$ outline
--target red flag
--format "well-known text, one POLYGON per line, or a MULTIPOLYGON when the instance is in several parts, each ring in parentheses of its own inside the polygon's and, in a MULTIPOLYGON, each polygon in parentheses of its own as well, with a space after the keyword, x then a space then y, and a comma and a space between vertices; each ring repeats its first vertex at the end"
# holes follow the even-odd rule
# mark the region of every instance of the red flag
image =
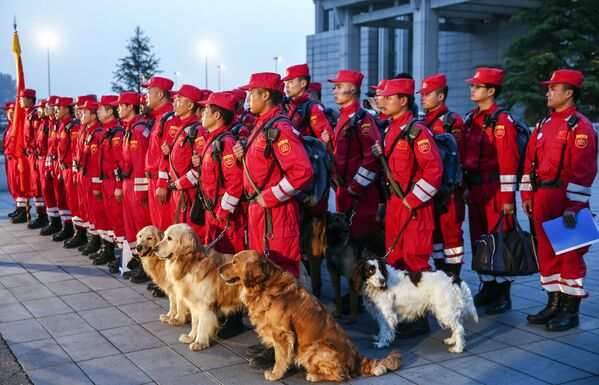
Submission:
POLYGON ((25 84, 19 39, 15 21, 12 43, 12 50, 15 56, 16 62, 16 74, 17 92, 13 120, 13 128, 12 132, 16 140, 15 156, 18 160, 19 182, 22 191, 27 197, 31 196, 32 189, 30 185, 29 164, 25 151, 24 127, 26 118, 26 110, 20 106, 19 95, 25 88, 25 84))

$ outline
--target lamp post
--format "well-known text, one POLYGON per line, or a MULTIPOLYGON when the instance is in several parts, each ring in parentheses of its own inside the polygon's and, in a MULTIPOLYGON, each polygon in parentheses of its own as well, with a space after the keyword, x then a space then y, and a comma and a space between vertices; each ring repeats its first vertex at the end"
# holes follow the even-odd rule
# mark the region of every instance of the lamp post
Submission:
POLYGON ((174 89, 177 90, 178 88, 178 78, 180 74, 180 71, 178 70, 177 69, 174 73, 175 78, 174 85, 174 89))
POLYGON ((220 64, 216 66, 218 70, 218 90, 220 91, 222 90, 221 85, 221 71, 224 67, 224 64, 220 64))
POLYGON ((51 94, 51 70, 50 51, 53 47, 56 42, 56 36, 53 32, 49 30, 45 30, 40 33, 39 39, 42 46, 46 49, 47 63, 47 72, 48 92, 48 96, 52 95, 51 94))
POLYGON ((275 73, 278 73, 278 62, 283 58, 280 56, 275 56, 274 58, 273 56, 274 63, 275 61, 274 65, 275 73))
POLYGON ((200 53, 204 56, 205 62, 205 89, 208 89, 208 56, 212 54, 214 50, 213 48, 213 44, 210 42, 205 42, 200 45, 200 53))

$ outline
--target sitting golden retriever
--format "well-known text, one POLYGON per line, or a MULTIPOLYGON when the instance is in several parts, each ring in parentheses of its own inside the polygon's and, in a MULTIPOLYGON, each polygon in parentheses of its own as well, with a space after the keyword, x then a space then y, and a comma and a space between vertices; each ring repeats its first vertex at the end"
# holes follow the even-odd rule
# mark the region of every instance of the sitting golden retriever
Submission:
POLYGON ((220 267, 219 272, 224 281, 233 287, 241 286, 241 298, 248 309, 249 317, 264 345, 275 348, 275 364, 273 370, 265 372, 266 379, 273 381, 282 379, 291 363, 302 366, 307 370, 306 380, 313 382, 322 381, 346 381, 358 375, 369 375, 380 376, 388 371, 398 369, 401 364, 401 355, 394 350, 384 359, 376 360, 361 356, 344 331, 316 298, 311 295, 293 276, 262 256, 257 251, 244 251, 235 255, 232 261, 220 267))
POLYGON ((187 343, 192 351, 204 349, 210 346, 210 339, 216 335, 219 325, 218 315, 222 314, 227 315, 241 310, 243 305, 240 299, 240 288, 228 285, 220 278, 217 270, 219 266, 232 260, 233 256, 219 253, 214 251, 207 254, 198 237, 190 226, 186 224, 176 224, 171 226, 166 230, 164 238, 154 247, 154 251, 161 259, 165 260, 166 274, 173 285, 173 289, 177 298, 182 300, 191 312, 191 330, 189 334, 182 334, 178 340, 182 343, 187 343))
POLYGON ((160 321, 173 325, 181 325, 187 322, 187 316, 189 312, 185 304, 182 300, 177 298, 176 294, 173 289, 173 285, 167 276, 165 267, 166 262, 158 257, 153 249, 164 237, 164 233, 158 228, 154 226, 146 226, 137 233, 137 242, 136 249, 140 257, 144 271, 166 294, 169 299, 169 310, 167 314, 160 314, 160 321))

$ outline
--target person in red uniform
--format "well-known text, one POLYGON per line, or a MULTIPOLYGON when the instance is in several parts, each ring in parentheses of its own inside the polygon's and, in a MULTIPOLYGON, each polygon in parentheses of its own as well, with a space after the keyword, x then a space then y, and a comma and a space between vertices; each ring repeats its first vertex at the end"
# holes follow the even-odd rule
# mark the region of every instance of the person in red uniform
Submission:
MULTIPOLYGON (((195 177, 191 158, 194 153, 199 154, 203 153, 206 142, 205 131, 197 119, 196 111, 199 107, 199 103, 205 94, 199 88, 184 83, 176 94, 175 101, 175 109, 176 121, 173 125, 169 125, 168 141, 164 143, 162 148, 165 154, 168 154, 167 159, 160 168, 168 171, 169 178, 172 182, 170 185, 173 190, 170 198, 171 210, 174 214, 174 223, 188 223, 200 238, 204 240, 204 226, 191 221, 190 214, 195 195, 195 190, 194 186, 197 182, 197 174, 195 177), (188 178, 189 182, 177 186, 174 182, 184 177, 188 178)), ((165 182, 169 187, 168 180, 159 179, 159 187, 165 182)))
MULTIPOLYGON (((435 204, 435 230, 433 238, 434 243, 432 256, 436 268, 459 277, 464 255, 464 245, 462 225, 465 218, 465 203, 463 199, 463 191, 459 187, 448 197, 443 197, 441 202, 437 197, 435 204)), ((458 148, 458 156, 462 160, 464 152, 464 143, 466 135, 462 118, 448 109, 446 105, 448 90, 445 74, 436 74, 422 80, 422 89, 416 93, 421 93, 421 104, 426 113, 423 123, 431 130, 433 135, 448 133, 452 134, 456 141, 458 148)))
MULTIPOLYGON (((434 213, 433 198, 440 187, 443 174, 443 165, 432 135, 426 126, 415 120, 412 111, 414 100, 414 79, 394 79, 388 81, 380 94, 385 99, 381 111, 392 118, 391 123, 386 132, 384 143, 384 153, 379 141, 371 149, 377 157, 384 155, 391 173, 386 176, 393 186, 391 178, 396 182, 400 192, 393 189, 387 204, 385 219, 385 242, 387 250, 387 261, 392 267, 413 272, 419 272, 431 270, 428 263, 433 247, 434 213)), ((424 315, 403 330, 403 336, 423 334, 429 331, 427 315, 424 315)))
POLYGON ((56 158, 55 162, 57 194, 59 198, 59 208, 63 224, 63 229, 59 232, 53 235, 53 240, 57 242, 62 242, 74 235, 73 216, 78 216, 78 208, 79 202, 76 189, 73 181, 72 164, 72 157, 79 135, 79 124, 73 117, 73 98, 59 97, 56 102, 56 118, 58 122, 58 137, 56 149, 56 158), (61 208, 61 194, 64 194, 64 201, 61 208))
POLYGON ((151 224, 148 199, 148 180, 145 176, 145 158, 149 142, 150 130, 139 114, 140 95, 134 92, 124 92, 119 95, 118 104, 119 117, 125 130, 121 161, 119 166, 118 177, 122 182, 122 189, 115 189, 115 198, 123 203, 123 213, 126 237, 131 252, 135 261, 130 267, 131 271, 128 275, 134 283, 144 282, 148 280, 143 272, 136 247, 136 234, 143 228, 151 224))
POLYGON ((548 302, 545 308, 527 317, 529 324, 545 324, 548 331, 566 331, 579 325, 578 313, 581 299, 588 296, 583 283, 586 273, 586 266, 583 258, 589 247, 580 248, 556 256, 542 226, 543 223, 561 216, 566 227, 574 227, 576 223, 576 214, 580 209, 589 207, 592 185, 597 173, 597 134, 589 120, 577 110, 576 106, 584 78, 581 72, 574 70, 556 70, 550 80, 540 84, 549 88, 546 94, 548 107, 551 111, 549 115, 537 123, 527 147, 524 172, 521 186, 522 206, 527 215, 533 218, 538 242, 538 254, 542 288, 548 292, 548 302))
POLYGON ((91 236, 90 240, 87 244, 81 251, 83 255, 87 255, 92 259, 99 256, 104 250, 104 243, 101 241, 107 237, 103 233, 108 230, 108 221, 103 202, 94 191, 101 191, 100 152, 99 150, 101 141, 104 135, 104 130, 98 119, 98 102, 91 100, 87 100, 81 108, 82 116, 82 122, 87 128, 87 134, 84 143, 80 163, 81 172, 82 172, 81 182, 84 194, 84 198, 87 202, 87 211, 90 223, 88 232, 91 236))
POLYGON ((59 215, 55 206, 55 200, 53 196, 48 196, 48 185, 45 178, 46 170, 45 165, 48 146, 48 137, 49 127, 48 118, 46 114, 46 100, 40 100, 36 113, 38 114, 39 123, 36 130, 35 139, 35 149, 36 165, 39 182, 39 191, 46 207, 43 215, 37 215, 35 220, 27 225, 29 229, 40 229, 48 225, 48 216, 53 214, 56 209, 55 215, 59 215))
POLYGON ((377 231, 376 217, 380 199, 376 184, 380 170, 380 166, 373 154, 371 148, 374 143, 381 140, 381 136, 374 118, 360 107, 359 98, 363 74, 349 70, 339 70, 337 77, 328 81, 334 83, 334 91, 335 102, 341 106, 340 115, 333 140, 334 156, 334 181, 336 185, 336 199, 337 211, 347 213, 350 224, 350 238, 359 246, 368 246, 372 241, 377 231))
MULTIPOLYGON (((465 80, 470 84, 470 97, 479 107, 469 113, 471 117, 465 121, 466 130, 465 151, 463 160, 464 178, 466 188, 465 197, 468 206, 470 234, 472 245, 485 233, 491 232, 498 221, 502 212, 504 216, 504 227, 506 231, 512 228, 513 224, 512 216, 515 212, 515 194, 517 183, 517 171, 520 157, 517 145, 517 133, 515 125, 509 113, 499 114, 494 130, 486 122, 491 114, 499 108, 495 100, 499 95, 504 74, 503 70, 495 68, 479 68, 473 78, 465 80)), ((476 306, 487 306, 486 313, 491 314, 499 314, 511 309, 510 289, 513 278, 509 277, 486 275, 479 275, 483 286, 474 299, 476 306)))
POLYGON ((147 88, 147 106, 152 110, 152 114, 155 120, 151 130, 149 145, 146 155, 146 178, 148 178, 148 193, 150 213, 152 224, 164 231, 168 227, 173 223, 174 216, 169 203, 170 192, 168 191, 168 187, 158 187, 159 177, 163 180, 168 180, 168 173, 159 174, 159 169, 160 163, 164 161, 166 157, 161 148, 167 139, 171 125, 168 121, 174 117, 170 93, 174 83, 170 80, 163 77, 153 76, 148 84, 142 84, 142 87, 147 88))
POLYGON ((254 127, 256 118, 245 108, 246 92, 239 89, 234 89, 229 91, 236 99, 235 114, 233 121, 231 124, 230 131, 240 140, 245 140, 248 138, 254 127))
POLYGON ((47 100, 46 108, 45 112, 48 119, 47 123, 48 127, 47 140, 47 153, 44 165, 44 174, 42 188, 45 193, 44 197, 47 207, 47 212, 50 221, 49 224, 40 230, 40 235, 51 235, 58 232, 62 229, 62 224, 58 204, 59 198, 56 194, 55 181, 56 183, 56 177, 54 165, 54 160, 56 156, 56 150, 57 130, 58 124, 56 118, 55 108, 56 96, 49 96, 47 100))

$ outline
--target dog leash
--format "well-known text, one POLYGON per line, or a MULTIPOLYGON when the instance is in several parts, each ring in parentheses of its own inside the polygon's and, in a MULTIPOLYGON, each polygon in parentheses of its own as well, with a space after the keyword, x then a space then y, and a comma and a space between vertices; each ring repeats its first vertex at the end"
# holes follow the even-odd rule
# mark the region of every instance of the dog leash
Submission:
POLYGON ((225 227, 219 235, 211 242, 205 247, 208 249, 213 249, 216 244, 224 237, 225 233, 229 230, 230 226, 230 221, 227 217, 226 221, 226 225, 225 227))
POLYGON ((413 217, 415 217, 415 213, 416 212, 412 211, 405 222, 404 223, 402 227, 394 239, 391 245, 384 256, 383 255, 383 259, 386 259, 393 251, 400 237, 407 227, 407 226, 413 217))

